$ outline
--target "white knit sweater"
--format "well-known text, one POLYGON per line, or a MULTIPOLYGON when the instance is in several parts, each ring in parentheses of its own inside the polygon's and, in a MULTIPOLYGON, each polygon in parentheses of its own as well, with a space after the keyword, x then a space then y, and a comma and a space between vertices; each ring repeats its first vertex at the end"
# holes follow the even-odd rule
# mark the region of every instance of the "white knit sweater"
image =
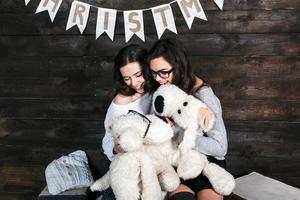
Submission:
MULTIPOLYGON (((107 122, 111 119, 118 116, 125 114, 127 114, 129 110, 134 110, 138 112, 143 114, 147 114, 150 112, 150 108, 152 99, 152 95, 151 95, 147 93, 138 99, 130 103, 126 104, 116 104, 112 101, 107 111, 106 116, 104 122, 104 127, 106 127, 107 122)), ((112 133, 108 131, 110 130, 104 130, 106 131, 104 137, 102 141, 102 147, 106 156, 110 159, 108 160, 113 160, 114 156, 113 151, 114 143, 114 139, 112 133)))

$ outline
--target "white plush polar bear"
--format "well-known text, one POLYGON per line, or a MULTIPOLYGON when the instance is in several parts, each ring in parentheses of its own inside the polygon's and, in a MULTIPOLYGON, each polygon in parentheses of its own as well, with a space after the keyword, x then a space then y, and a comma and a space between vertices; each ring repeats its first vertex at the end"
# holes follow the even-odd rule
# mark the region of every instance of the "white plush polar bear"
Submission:
MULTIPOLYGON (((206 108, 207 106, 202 102, 191 95, 187 94, 176 86, 171 84, 160 86, 153 96, 153 108, 156 113, 161 116, 166 117, 171 117, 177 125, 184 129, 183 141, 180 143, 179 148, 181 149, 181 153, 183 157, 189 156, 187 152, 191 149, 195 148, 196 137, 199 135, 203 135, 203 131, 206 132, 212 128, 214 124, 214 118, 210 121, 208 127, 204 129, 204 125, 199 122, 199 112, 201 108, 206 108)), ((203 170, 203 175, 207 177, 212 185, 215 191, 223 195, 229 195, 233 190, 235 186, 235 180, 231 174, 221 167, 213 163, 209 163, 206 158, 203 170)))
MULTIPOLYGON (((129 146, 137 144, 134 138, 124 134, 120 134, 130 130, 133 132, 140 132, 139 136, 143 135, 144 150, 150 158, 153 165, 156 171, 162 191, 172 192, 179 186, 180 182, 179 178, 173 166, 177 167, 177 171, 180 176, 185 179, 194 178, 200 174, 204 165, 206 157, 193 150, 189 150, 189 156, 183 158, 181 157, 176 144, 172 142, 173 131, 170 125, 154 115, 149 115, 145 116, 132 110, 129 114, 118 117, 109 122, 107 128, 113 129, 111 132, 117 137, 120 135, 120 146, 125 147, 132 142, 129 146), (123 145, 125 141, 127 145, 123 145)), ((111 175, 108 174, 96 182, 91 188, 92 191, 99 190, 101 191, 105 189, 111 184, 113 189, 118 194, 122 193, 116 190, 122 190, 123 184, 122 187, 116 187, 111 181, 111 175)), ((128 169, 135 168, 138 164, 137 159, 128 166, 127 162, 123 160, 123 173, 126 174, 128 169)), ((124 160, 128 159, 128 163, 132 161, 132 157, 127 156, 132 154, 126 153, 121 156, 117 155, 115 159, 120 160, 120 159, 124 160)), ((116 180, 119 175, 125 183, 126 177, 136 177, 129 174, 128 176, 124 177, 122 173, 113 173, 116 180)), ((121 161, 114 161, 110 167, 110 174, 112 172, 121 161)), ((152 195, 152 199, 157 199, 156 197, 160 195, 152 195)), ((130 182, 131 185, 137 184, 137 180, 134 184, 130 182)), ((141 140, 138 140, 140 145, 141 140)), ((128 149, 123 149, 128 152, 128 149)))
POLYGON ((113 161, 111 162, 110 169, 103 177, 99 179, 90 187, 91 191, 102 191, 111 186, 117 200, 139 200, 140 198, 143 200, 161 200, 163 196, 158 180, 156 171, 151 159, 144 150, 143 145, 143 141, 146 129, 144 119, 133 114, 119 116, 113 120, 110 126, 115 138, 119 138, 120 142, 120 145, 125 152, 117 154, 113 161))

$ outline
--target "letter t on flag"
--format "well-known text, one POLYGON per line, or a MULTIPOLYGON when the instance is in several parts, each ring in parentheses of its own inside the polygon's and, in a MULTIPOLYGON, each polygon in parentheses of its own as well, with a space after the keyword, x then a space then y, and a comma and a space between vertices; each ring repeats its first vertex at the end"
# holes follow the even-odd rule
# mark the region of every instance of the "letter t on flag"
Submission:
POLYGON ((27 4, 31 1, 29 0, 25 0, 25 4, 27 7, 27 4))
POLYGON ((197 17, 206 21, 207 21, 206 15, 205 14, 199 1, 200 0, 177 0, 177 2, 184 17, 187 24, 190 30, 192 25, 192 24, 195 17, 197 17))
POLYGON ((98 12, 96 30, 96 39, 105 32, 107 33, 107 34, 113 42, 114 37, 114 33, 116 20, 117 11, 112 9, 98 8, 98 12))
POLYGON ((175 23, 172 10, 170 5, 168 4, 163 4, 165 5, 158 6, 151 9, 152 11, 153 16, 157 32, 158 36, 158 38, 160 38, 165 30, 168 29, 173 32, 177 34, 176 26, 175 23))
POLYGON ((48 12, 52 22, 53 22, 56 15, 62 2, 62 0, 41 0, 41 1, 36 11, 36 14, 46 10, 48 10, 48 12))
POLYGON ((81 33, 82 34, 87 24, 87 22, 89 15, 90 5, 88 4, 77 1, 73 1, 70 11, 68 20, 66 28, 67 31, 69 29, 75 25, 77 25, 81 33))

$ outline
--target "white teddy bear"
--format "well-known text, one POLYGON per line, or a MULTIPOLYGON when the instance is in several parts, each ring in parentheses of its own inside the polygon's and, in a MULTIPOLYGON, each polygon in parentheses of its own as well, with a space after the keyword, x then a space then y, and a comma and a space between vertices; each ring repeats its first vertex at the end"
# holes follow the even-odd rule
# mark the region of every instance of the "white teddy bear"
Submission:
MULTIPOLYGON (((153 108, 156 114, 165 117, 171 117, 177 125, 184 129, 183 139, 179 146, 180 151, 183 157, 189 157, 188 151, 195 148, 196 137, 199 135, 203 135, 203 132, 207 132, 213 127, 214 123, 214 118, 210 121, 207 128, 204 128, 203 122, 199 122, 199 112, 201 108, 206 108, 207 106, 202 102, 196 98, 191 95, 187 94, 176 86, 171 84, 160 86, 153 96, 153 108)), ((203 169, 202 174, 208 178, 215 191, 222 195, 229 195, 233 190, 235 186, 235 181, 232 175, 223 168, 213 163, 209 163, 206 156, 202 163, 203 169)))
POLYGON ((112 120, 110 127, 115 138, 119 138, 120 145, 124 152, 117 154, 110 165, 110 169, 103 177, 99 179, 90 187, 91 191, 102 191, 111 186, 117 200, 140 200, 138 199, 147 200, 161 200, 163 196, 158 180, 156 171, 151 159, 144 150, 143 143, 144 136, 147 129, 147 127, 144 119, 134 114, 129 114, 120 116, 112 120))
MULTIPOLYGON (((135 199, 141 192, 141 194, 145 193, 145 190, 152 191, 152 199, 158 200, 161 195, 154 193, 157 191, 156 184, 157 181, 155 179, 152 185, 148 184, 145 186, 150 187, 155 187, 154 189, 150 189, 143 186, 144 191, 139 191, 137 187, 133 189, 127 189, 129 185, 136 186, 139 180, 136 177, 138 172, 131 172, 132 169, 136 169, 139 164, 138 159, 151 158, 146 160, 149 165, 153 165, 158 178, 161 189, 166 192, 172 192, 180 185, 180 179, 173 167, 173 166, 177 167, 177 171, 181 178, 187 179, 196 177, 201 173, 206 157, 191 149, 188 157, 182 157, 176 145, 172 140, 173 135, 173 130, 170 125, 154 115, 149 115, 145 116, 135 111, 130 111, 129 114, 118 117, 107 123, 109 128, 114 135, 114 137, 120 137, 120 145, 127 153, 118 154, 112 162, 109 172, 103 177, 94 183, 91 187, 91 191, 102 191, 111 186, 118 200, 122 195, 128 199, 133 199, 127 195, 127 191, 132 191, 135 199), (137 149, 143 154, 132 153, 133 149, 137 149), (134 182, 128 182, 129 177, 134 179, 134 182), (140 147, 141 143, 144 144, 143 148, 140 147), (132 149, 127 149, 129 145, 132 149), (138 131, 138 135, 134 134, 138 131), (115 172, 115 168, 119 171, 115 172), (136 147, 131 147, 136 145, 136 147)), ((141 173, 150 174, 152 175, 153 169, 149 167, 149 169, 143 168, 145 170, 152 170, 149 172, 141 171, 141 173)), ((144 181, 142 176, 140 181, 144 181)), ((161 199, 162 199, 165 194, 164 192, 161 199)), ((150 192, 146 192, 148 195, 150 192)))

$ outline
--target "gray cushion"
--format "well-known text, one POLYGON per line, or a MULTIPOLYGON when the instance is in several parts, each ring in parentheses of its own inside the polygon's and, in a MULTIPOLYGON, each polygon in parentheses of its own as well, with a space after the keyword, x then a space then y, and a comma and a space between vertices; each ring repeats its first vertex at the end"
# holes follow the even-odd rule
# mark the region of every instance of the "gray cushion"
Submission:
POLYGON ((63 156, 58 159, 51 162, 47 167, 45 172, 47 185, 48 186, 48 190, 50 194, 55 195, 70 189, 85 187, 90 186, 94 182, 89 166, 87 157, 84 151, 79 150, 72 153, 67 156, 63 156))

